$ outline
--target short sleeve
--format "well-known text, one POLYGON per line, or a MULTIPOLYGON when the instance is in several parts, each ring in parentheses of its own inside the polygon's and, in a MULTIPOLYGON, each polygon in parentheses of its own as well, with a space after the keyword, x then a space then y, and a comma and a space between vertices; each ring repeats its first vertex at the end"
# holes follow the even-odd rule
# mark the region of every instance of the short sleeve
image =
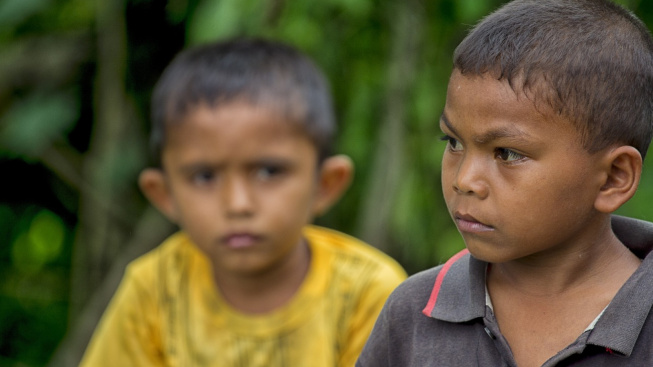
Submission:
POLYGON ((82 367, 96 367, 135 366, 144 367, 164 366, 159 328, 157 320, 158 311, 156 305, 155 287, 146 287, 134 273, 133 269, 128 267, 127 271, 94 333, 80 365, 82 367))

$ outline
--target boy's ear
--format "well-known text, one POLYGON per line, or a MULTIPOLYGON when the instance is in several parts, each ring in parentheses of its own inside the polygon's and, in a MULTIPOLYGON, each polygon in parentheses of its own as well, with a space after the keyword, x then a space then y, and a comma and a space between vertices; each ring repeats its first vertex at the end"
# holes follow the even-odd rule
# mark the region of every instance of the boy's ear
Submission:
POLYGON ((325 159, 321 166, 318 179, 318 189, 317 196, 314 207, 314 214, 318 216, 325 213, 344 193, 351 183, 353 175, 353 162, 347 155, 337 155, 325 159))
POLYGON ((162 170, 155 168, 146 168, 139 175, 138 183, 140 188, 149 201, 171 221, 175 223, 177 222, 177 214, 176 207, 173 200, 167 183, 162 170))
POLYGON ((604 182, 595 201, 595 208, 599 211, 605 213, 612 213, 631 198, 635 193, 638 187, 641 175, 643 162, 642 157, 638 150, 631 146, 620 146, 607 153, 605 157, 606 177, 604 182))

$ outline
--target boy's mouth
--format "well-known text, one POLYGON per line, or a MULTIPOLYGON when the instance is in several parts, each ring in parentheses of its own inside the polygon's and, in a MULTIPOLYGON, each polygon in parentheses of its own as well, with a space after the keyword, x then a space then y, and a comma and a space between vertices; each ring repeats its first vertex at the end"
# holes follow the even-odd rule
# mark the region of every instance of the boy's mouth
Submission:
POLYGON ((247 233, 234 233, 222 237, 220 241, 228 247, 233 249, 237 249, 248 248, 253 246, 260 241, 261 237, 259 236, 247 233))
POLYGON ((482 223, 472 216, 468 214, 463 214, 459 212, 455 212, 453 217, 456 224, 458 228, 461 232, 465 232, 476 233, 493 231, 494 229, 492 226, 482 223))

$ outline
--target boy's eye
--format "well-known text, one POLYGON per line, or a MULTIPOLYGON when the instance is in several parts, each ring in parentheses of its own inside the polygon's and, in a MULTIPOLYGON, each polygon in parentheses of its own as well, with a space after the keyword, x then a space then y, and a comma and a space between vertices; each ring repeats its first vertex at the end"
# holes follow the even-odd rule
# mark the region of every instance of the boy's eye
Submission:
POLYGON ((194 183, 200 185, 204 185, 209 183, 215 180, 216 176, 215 172, 208 170, 204 170, 193 173, 191 179, 194 183))
POLYGON ((524 158, 524 156, 509 149, 503 148, 497 148, 495 151, 495 157, 505 162, 512 162, 520 160, 524 158))
POLYGON ((463 147, 461 143, 456 139, 450 136, 446 135, 441 138, 442 141, 446 141, 447 142, 447 146, 450 151, 462 151, 463 147))
POLYGON ((267 165, 269 166, 262 166, 255 169, 255 177, 260 180, 265 181, 269 180, 278 176, 284 173, 284 168, 279 166, 267 165))

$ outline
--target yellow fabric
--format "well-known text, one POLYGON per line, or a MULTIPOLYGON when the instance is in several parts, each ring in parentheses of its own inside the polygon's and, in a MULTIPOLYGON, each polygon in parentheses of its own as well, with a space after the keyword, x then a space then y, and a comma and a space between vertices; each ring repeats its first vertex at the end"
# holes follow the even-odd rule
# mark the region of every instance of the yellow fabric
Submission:
POLYGON ((197 366, 241 366, 245 367, 270 366, 353 366, 388 295, 407 275, 394 260, 372 247, 342 233, 310 225, 304 230, 311 250, 311 265, 303 284, 288 304, 268 314, 255 316, 242 314, 225 303, 214 285, 209 262, 182 232, 173 235, 156 249, 133 262, 128 268, 124 278, 93 337, 81 365, 85 367, 172 366, 178 367, 197 366))

